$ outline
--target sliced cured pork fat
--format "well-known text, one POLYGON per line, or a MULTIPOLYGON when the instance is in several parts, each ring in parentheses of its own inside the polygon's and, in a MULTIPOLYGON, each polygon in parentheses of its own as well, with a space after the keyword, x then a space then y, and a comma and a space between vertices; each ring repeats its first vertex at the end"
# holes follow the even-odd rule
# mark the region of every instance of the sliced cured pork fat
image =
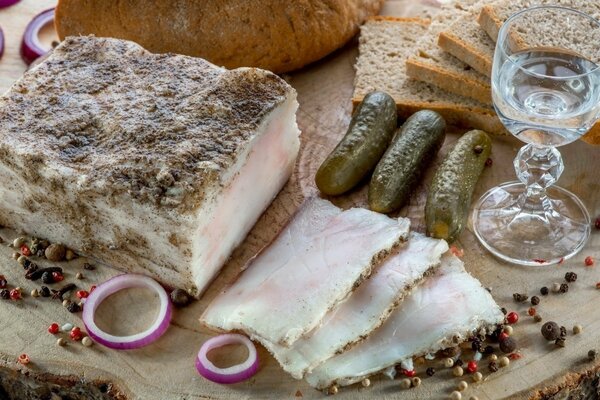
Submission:
POLYGON ((67 38, 46 60, 26 73, 0 100, 0 224, 66 245, 80 253, 126 271, 147 274, 171 286, 189 289, 199 295, 216 274, 290 176, 299 150, 299 133, 294 115, 298 107, 295 90, 274 74, 259 69, 243 68, 229 71, 198 58, 164 54, 151 54, 133 42, 84 36, 67 38))
POLYGON ((445 255, 442 259, 442 264, 432 276, 414 290, 390 316, 387 321, 368 338, 358 345, 341 354, 331 358, 306 375, 306 379, 311 386, 322 389, 334 384, 347 385, 354 383, 410 358, 438 351, 452 344, 453 337, 457 336, 464 341, 472 334, 480 329, 494 327, 503 321, 504 315, 487 290, 465 270, 462 262, 453 255, 445 255))
POLYGON ((449 249, 445 241, 426 237, 418 233, 411 233, 408 242, 397 250, 378 267, 369 279, 362 283, 348 299, 329 312, 324 318, 322 324, 308 335, 298 340, 289 348, 273 344, 265 344, 286 371, 299 380, 305 373, 336 354, 367 337, 387 319, 389 315, 402 300, 412 287, 416 286, 439 266, 442 255, 449 249))
POLYGON ((213 329, 229 331, 240 330, 263 343, 272 343, 289 347, 300 338, 319 325, 327 312, 349 296, 356 287, 370 274, 375 265, 394 248, 408 239, 409 220, 403 218, 396 220, 368 210, 355 208, 344 211, 325 200, 314 198, 306 201, 271 245, 265 248, 251 261, 235 283, 216 298, 209 306, 201 318, 202 322, 213 329))

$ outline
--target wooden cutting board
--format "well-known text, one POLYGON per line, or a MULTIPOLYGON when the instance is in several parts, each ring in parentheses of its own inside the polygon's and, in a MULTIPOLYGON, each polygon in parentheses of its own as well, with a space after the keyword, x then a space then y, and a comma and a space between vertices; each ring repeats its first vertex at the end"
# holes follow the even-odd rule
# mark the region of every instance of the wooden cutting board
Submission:
MULTIPOLYGON (((51 322, 81 324, 80 315, 70 314, 56 301, 28 296, 21 302, 0 301, 0 398, 10 398, 6 391, 31 390, 18 398, 36 398, 32 393, 41 393, 48 398, 92 399, 104 396, 142 400, 195 399, 321 398, 323 394, 286 375, 264 349, 260 348, 261 370, 248 382, 230 386, 217 385, 200 378, 195 371, 194 362, 198 348, 213 334, 199 327, 198 318, 208 302, 237 275, 245 262, 274 237, 305 197, 319 195, 312 180, 317 167, 343 134, 349 123, 356 43, 352 43, 343 49, 302 71, 285 77, 298 90, 300 106, 298 120, 302 133, 302 150, 293 177, 260 220, 201 301, 175 313, 171 328, 158 342, 143 349, 132 351, 113 351, 98 345, 88 348, 72 341, 65 348, 55 345, 57 337, 45 332, 51 322), (33 361, 26 367, 17 364, 16 357, 26 352, 33 361), (49 389, 57 392, 52 398, 49 389)), ((582 262, 586 255, 593 255, 600 261, 600 232, 595 231, 589 244, 580 255, 560 266, 524 268, 498 262, 482 249, 467 229, 457 244, 465 249, 464 259, 469 271, 489 287, 498 303, 521 314, 521 321, 514 327, 523 358, 494 374, 489 374, 485 362, 480 363, 485 382, 470 385, 463 398, 475 395, 480 399, 524 399, 536 388, 547 388, 552 394, 566 384, 575 387, 582 376, 595 370, 599 365, 585 361, 589 348, 600 348, 600 292, 594 288, 600 278, 600 266, 586 268, 582 262), (517 305, 511 298, 514 291, 537 294, 540 287, 563 281, 565 271, 575 271, 580 277, 567 294, 544 297, 537 308, 545 321, 554 320, 570 329, 576 322, 584 326, 584 332, 576 337, 569 333, 566 348, 556 348, 541 340, 540 326, 525 314, 529 303, 517 305)), ((579 195, 593 216, 600 214, 599 149, 577 142, 561 149, 567 166, 559 184, 579 195)), ((436 375, 430 379, 422 373, 423 383, 418 389, 401 390, 397 381, 374 377, 372 387, 364 389, 357 386, 342 389, 338 396, 345 399, 381 398, 416 399, 446 399, 459 382, 435 360, 430 366, 439 367, 436 375)), ((53 5, 51 0, 26 0, 0 13, 0 24, 7 38, 7 50, 0 64, 0 89, 5 91, 26 69, 18 55, 20 39, 26 24, 34 14, 53 5)), ((113 296, 99 310, 98 323, 116 333, 130 333, 144 328, 152 319, 155 299, 142 291, 131 291, 113 296)), ((494 138, 493 166, 486 170, 475 195, 479 196, 492 186, 514 178, 512 160, 521 143, 510 137, 494 138)), ((100 266, 94 271, 83 271, 83 259, 64 264, 67 279, 84 289, 119 273, 114 269, 100 266), (73 276, 82 270, 86 278, 77 282, 73 276)), ((414 230, 423 232, 423 208, 427 185, 435 168, 433 166, 407 206, 400 214, 411 218, 414 230)), ((22 270, 11 257, 12 249, 3 244, 0 248, 0 274, 5 274, 12 284, 21 285, 27 294, 35 286, 24 280, 22 270)), ((384 13, 391 15, 416 15, 423 7, 408 0, 396 0, 387 2, 384 13)), ((331 200, 340 206, 365 205, 366 193, 363 187, 350 195, 331 200)), ((220 362, 231 362, 244 356, 238 349, 227 349, 216 354, 220 362)), ((0 235, 7 243, 17 234, 4 229, 0 235)), ((442 156, 458 137, 452 133, 442 151, 442 156)), ((567 393, 565 388, 557 398, 567 393)))

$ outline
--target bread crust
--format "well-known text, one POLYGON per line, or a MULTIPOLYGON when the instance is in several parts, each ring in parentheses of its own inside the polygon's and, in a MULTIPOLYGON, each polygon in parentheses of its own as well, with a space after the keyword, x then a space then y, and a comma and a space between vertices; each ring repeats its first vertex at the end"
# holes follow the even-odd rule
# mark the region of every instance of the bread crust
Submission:
POLYGON ((342 46, 358 32, 358 28, 368 17, 378 13, 385 0, 204 0, 200 1, 188 0, 163 1, 159 0, 59 0, 56 10, 55 26, 61 40, 67 36, 88 34, 132 40, 154 53, 177 53, 204 58, 218 65, 233 68, 244 66, 258 67, 280 73, 297 69, 321 58, 342 46))
POLYGON ((438 39, 438 45, 445 51, 455 56, 465 62, 479 72, 487 76, 491 76, 492 64, 492 60, 488 59, 485 55, 480 54, 466 43, 460 38, 451 33, 446 31, 447 32, 441 32, 438 39))

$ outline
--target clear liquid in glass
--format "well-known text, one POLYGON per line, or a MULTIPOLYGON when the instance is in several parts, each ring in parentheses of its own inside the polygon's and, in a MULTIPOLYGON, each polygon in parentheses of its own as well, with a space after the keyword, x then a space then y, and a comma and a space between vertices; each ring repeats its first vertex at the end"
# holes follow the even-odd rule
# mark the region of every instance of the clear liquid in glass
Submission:
POLYGON ((589 130, 598 117, 600 110, 600 71, 595 63, 574 53, 550 48, 544 48, 515 53, 494 71, 492 80, 494 105, 499 116, 505 126, 522 141, 536 145, 551 146, 562 146, 578 139, 589 130), (597 72, 589 74, 590 70, 597 72))

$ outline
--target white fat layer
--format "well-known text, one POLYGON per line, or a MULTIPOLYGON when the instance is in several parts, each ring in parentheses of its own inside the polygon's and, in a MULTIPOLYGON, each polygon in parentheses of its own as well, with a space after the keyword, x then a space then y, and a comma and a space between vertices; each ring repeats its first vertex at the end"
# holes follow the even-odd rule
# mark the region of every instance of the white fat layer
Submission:
POLYGON ((266 344, 267 349, 269 349, 287 372, 297 379, 301 379, 306 371, 309 371, 348 346, 366 337, 382 323, 397 304, 407 293, 410 288, 423 278, 424 274, 433 268, 439 266, 442 254, 449 250, 446 241, 426 237, 417 233, 411 233, 408 242, 389 257, 376 269, 370 279, 362 283, 348 299, 325 316, 320 327, 311 332, 308 336, 302 338, 288 348, 274 344, 266 344))
POLYGON ((294 97, 290 97, 284 104, 270 114, 260 126, 255 137, 221 183, 223 189, 203 205, 196 218, 198 222, 192 241, 193 254, 192 259, 192 273, 196 287, 201 291, 212 281, 235 247, 241 243, 260 216, 273 200, 292 174, 300 144, 299 137, 300 133, 296 124, 295 115, 298 105, 294 97))
POLYGON ((311 386, 324 389, 332 384, 349 385, 410 358, 439 350, 448 344, 448 339, 457 334, 463 337, 483 326, 490 326, 502 322, 504 317, 499 308, 490 295, 479 282, 464 270, 463 262, 448 253, 442 259, 442 264, 435 274, 414 290, 392 314, 385 323, 363 342, 349 350, 328 360, 308 374, 306 379, 311 386))
POLYGON ((328 311, 351 294, 355 284, 371 272, 371 266, 374 256, 393 247, 408 236, 409 222, 403 218, 399 221, 371 211, 358 208, 343 211, 326 201, 313 197, 305 203, 272 244, 261 251, 233 285, 210 304, 201 319, 205 324, 219 330, 242 330, 254 337, 260 337, 263 341, 289 346, 317 326, 328 311))

